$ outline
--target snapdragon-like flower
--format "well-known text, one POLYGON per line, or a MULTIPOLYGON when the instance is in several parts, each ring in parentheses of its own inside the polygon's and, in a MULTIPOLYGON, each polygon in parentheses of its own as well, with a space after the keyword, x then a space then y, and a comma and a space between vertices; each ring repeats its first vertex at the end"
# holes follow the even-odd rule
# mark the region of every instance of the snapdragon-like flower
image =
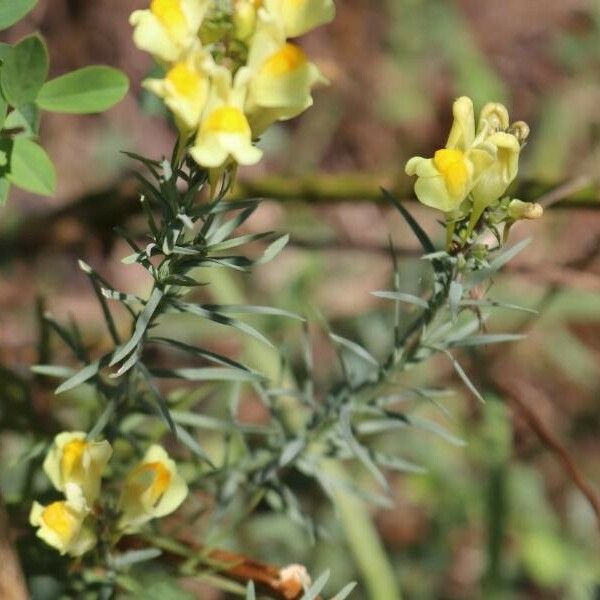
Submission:
POLYGON ((88 515, 86 502, 81 493, 81 489, 74 484, 67 484, 67 500, 53 502, 45 507, 34 501, 30 514, 30 524, 38 529, 36 535, 48 544, 56 549, 62 554, 68 554, 75 557, 80 556, 95 546, 97 539, 93 531, 83 523, 88 515))
POLYGON ((476 131, 472 100, 461 96, 453 105, 454 122, 445 148, 437 151, 432 159, 413 157, 407 162, 406 171, 408 175, 416 175, 415 193, 422 203, 446 212, 453 212, 459 209, 467 198, 471 198, 468 234, 472 231, 485 210, 499 201, 517 175, 521 148, 529 132, 527 125, 521 122, 510 125, 508 110, 500 103, 489 103, 482 109, 476 131))
POLYGON ((328 83, 316 66, 310 62, 302 48, 295 44, 286 41, 286 37, 278 22, 265 11, 260 11, 255 33, 249 52, 247 67, 251 74, 248 85, 248 94, 246 106, 254 134, 259 136, 273 121, 291 119, 301 113, 313 104, 311 90, 316 83, 328 83))
POLYGON ((470 192, 482 173, 494 162, 496 151, 492 145, 486 143, 482 136, 475 136, 474 111, 472 101, 465 96, 454 101, 453 110, 454 121, 445 148, 436 151, 433 158, 412 157, 406 164, 406 173, 410 176, 416 175, 418 179, 415 185, 415 192, 419 200, 426 205, 447 212, 451 212, 457 210, 470 192))
POLYGON ((297 37, 321 25, 331 22, 335 16, 335 6, 333 0, 264 0, 263 5, 267 11, 281 21, 286 37, 297 37))
POLYGON ((148 79, 143 82, 144 87, 164 99, 165 103, 172 111, 179 129, 184 133, 195 130, 199 125, 202 112, 206 105, 209 92, 209 72, 214 64, 211 56, 205 51, 198 49, 189 55, 186 59, 173 64, 168 71, 164 79, 148 79))
POLYGON ((210 0, 152 0, 149 9, 134 11, 130 17, 130 22, 134 27, 134 42, 138 48, 148 52, 164 62, 175 62, 181 60, 194 46, 198 41, 198 32, 210 4, 210 0))
POLYGON ((233 82, 231 73, 226 67, 218 66, 213 70, 211 90, 196 139, 189 153, 199 165, 210 168, 221 167, 231 160, 243 165, 251 165, 256 163, 262 158, 262 151, 252 145, 252 130, 244 111, 244 107, 247 93, 247 71, 239 70, 233 82))
POLYGON ((151 519, 164 516, 173 512, 181 505, 188 493, 188 488, 184 479, 178 474, 175 462, 170 458, 162 447, 157 445, 151 445, 140 464, 129 473, 124 483, 118 506, 121 516, 117 527, 125 532, 134 532, 151 519))
POLYGON ((112 454, 112 449, 108 441, 87 441, 85 432, 64 432, 56 436, 53 444, 44 461, 43 469, 57 490, 66 493, 69 485, 74 485, 81 489, 82 497, 90 508, 99 496, 102 475, 112 454))

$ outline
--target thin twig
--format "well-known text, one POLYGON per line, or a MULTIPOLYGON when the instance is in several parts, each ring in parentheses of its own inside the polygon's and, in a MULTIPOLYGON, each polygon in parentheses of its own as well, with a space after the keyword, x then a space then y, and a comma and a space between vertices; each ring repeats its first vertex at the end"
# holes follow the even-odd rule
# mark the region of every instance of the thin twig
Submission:
POLYGON ((492 376, 495 385, 519 410, 526 420, 530 428, 534 431, 541 441, 558 459, 571 480, 587 499, 595 514, 598 526, 600 530, 600 498, 594 489, 585 477, 568 451, 558 438, 545 424, 528 403, 523 399, 526 395, 530 400, 536 398, 542 399, 539 390, 528 381, 511 376, 511 382, 507 381, 503 371, 492 376))

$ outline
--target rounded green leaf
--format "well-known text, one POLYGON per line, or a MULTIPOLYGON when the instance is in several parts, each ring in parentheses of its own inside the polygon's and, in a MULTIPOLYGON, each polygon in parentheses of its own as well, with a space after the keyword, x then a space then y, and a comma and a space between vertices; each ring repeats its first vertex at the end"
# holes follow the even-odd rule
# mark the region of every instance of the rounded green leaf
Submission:
POLYGON ((90 66, 75 71, 46 82, 43 86, 37 98, 37 103, 40 108, 49 111, 62 113, 81 114, 97 113, 105 110, 122 100, 129 88, 128 78, 119 69, 103 66, 90 66))
POLYGON ((33 35, 23 39, 7 53, 0 74, 0 82, 4 97, 10 105, 18 107, 23 104, 33 102, 47 77, 49 64, 48 54, 44 41, 37 35, 33 35))
POLYGON ((7 178, 15 185, 25 190, 42 195, 52 195, 56 187, 56 175, 53 163, 43 148, 33 141, 24 137, 18 137, 14 140, 10 163, 10 172, 7 178))
POLYGON ((6 29, 23 18, 28 13, 34 8, 37 3, 37 0, 0 0, 0 30, 6 29))

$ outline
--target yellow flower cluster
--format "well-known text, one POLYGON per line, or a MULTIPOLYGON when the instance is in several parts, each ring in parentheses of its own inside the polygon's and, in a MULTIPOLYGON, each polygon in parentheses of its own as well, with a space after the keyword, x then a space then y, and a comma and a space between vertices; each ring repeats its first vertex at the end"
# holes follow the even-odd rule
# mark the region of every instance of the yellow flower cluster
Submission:
POLYGON ((252 142, 273 122, 293 118, 312 105, 311 90, 316 83, 325 80, 300 47, 289 40, 333 19, 335 11, 333 0, 235 0, 225 3, 215 0, 152 0, 149 9, 133 11, 129 21, 134 27, 134 42, 140 48, 152 54, 167 69, 164 79, 147 79, 143 86, 162 98, 173 114, 179 130, 186 139, 194 137, 189 153, 200 166, 216 169, 232 162, 244 165, 256 164, 263 154, 252 142))
MULTIPOLYGON (((57 490, 64 493, 65 499, 43 506, 34 501, 30 515, 30 523, 38 528, 37 536, 64 555, 80 556, 94 547, 98 541, 91 522, 96 515, 95 506, 100 494, 101 480, 112 453, 112 449, 108 441, 93 442, 88 440, 84 432, 65 432, 57 435, 43 465, 43 469, 57 490)), ((178 508, 188 493, 187 484, 177 472, 176 466, 161 446, 154 445, 149 448, 141 462, 128 474, 122 487, 117 507, 120 516, 115 528, 121 533, 131 533, 153 518, 165 516, 178 508)))
POLYGON ((510 123, 508 111, 504 105, 497 103, 488 103, 481 111, 476 129, 473 104, 470 98, 460 97, 454 102, 453 111, 454 121, 445 148, 436 151, 433 158, 412 157, 406 164, 406 173, 411 176, 416 175, 415 193, 423 204, 448 213, 458 211, 466 200, 470 200, 467 209, 470 214, 469 230, 473 229, 485 209, 495 204, 505 193, 509 185, 515 178, 518 171, 520 151, 529 133, 529 127, 523 122, 510 123))

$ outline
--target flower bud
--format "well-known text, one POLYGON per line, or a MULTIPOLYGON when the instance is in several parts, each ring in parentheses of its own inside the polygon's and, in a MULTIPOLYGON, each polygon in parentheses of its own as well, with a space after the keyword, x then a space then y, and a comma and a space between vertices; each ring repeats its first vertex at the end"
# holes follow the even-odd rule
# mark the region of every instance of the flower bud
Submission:
POLYGON ((244 41, 250 38, 254 32, 256 25, 257 13, 257 9, 254 2, 251 0, 237 0, 234 5, 233 12, 233 18, 235 37, 240 40, 244 41))
POLYGON ((527 139, 529 135, 530 131, 528 124, 523 121, 517 121, 510 126, 509 133, 513 134, 518 140, 521 145, 523 145, 527 139))
POLYGON ((525 202, 515 199, 510 202, 508 209, 508 216, 513 220, 517 220, 526 219, 530 220, 542 217, 544 211, 542 206, 538 203, 533 203, 525 202))
POLYGON ((298 564, 291 564, 286 567, 281 569, 279 573, 279 581, 278 588, 286 599, 293 599, 299 597, 302 591, 310 587, 311 583, 310 577, 305 566, 298 564))

